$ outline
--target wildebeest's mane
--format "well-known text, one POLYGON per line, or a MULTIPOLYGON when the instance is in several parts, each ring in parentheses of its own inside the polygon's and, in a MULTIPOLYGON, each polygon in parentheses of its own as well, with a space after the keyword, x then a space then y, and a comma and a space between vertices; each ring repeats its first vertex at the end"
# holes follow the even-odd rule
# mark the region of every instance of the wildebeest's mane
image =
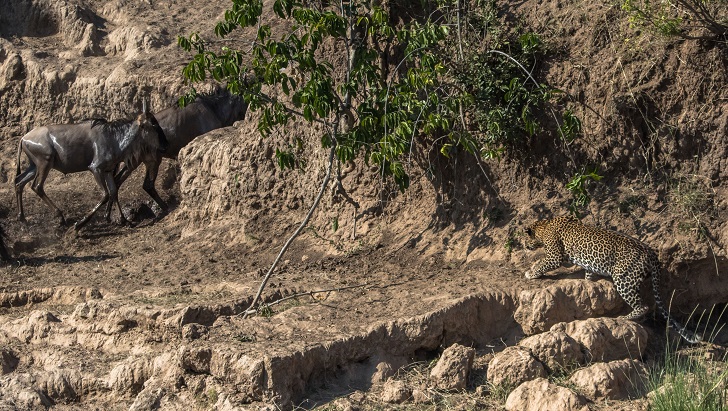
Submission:
POLYGON ((232 93, 226 88, 219 88, 213 91, 200 93, 196 95, 195 101, 199 101, 207 106, 215 106, 220 102, 224 100, 226 101, 230 99, 240 98, 240 97, 232 93))
POLYGON ((111 131, 116 131, 124 127, 133 121, 132 119, 120 119, 111 121, 101 118, 93 118, 84 121, 91 121, 91 128, 99 126, 104 128, 104 130, 111 131))

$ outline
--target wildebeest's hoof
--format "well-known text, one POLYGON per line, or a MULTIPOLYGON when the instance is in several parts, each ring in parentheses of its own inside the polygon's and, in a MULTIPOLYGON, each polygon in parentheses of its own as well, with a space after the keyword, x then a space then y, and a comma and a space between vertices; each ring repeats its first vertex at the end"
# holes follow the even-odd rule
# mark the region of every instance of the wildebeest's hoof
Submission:
POLYGON ((21 222, 26 223, 27 221, 24 215, 20 214, 18 214, 17 219, 17 221, 21 222))

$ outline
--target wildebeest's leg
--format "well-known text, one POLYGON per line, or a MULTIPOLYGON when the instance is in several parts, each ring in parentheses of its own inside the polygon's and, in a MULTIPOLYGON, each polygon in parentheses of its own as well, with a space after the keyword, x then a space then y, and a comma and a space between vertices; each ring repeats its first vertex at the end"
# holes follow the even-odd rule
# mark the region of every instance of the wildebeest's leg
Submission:
MULTIPOLYGON (((132 167, 125 163, 124 162, 124 166, 115 173, 114 177, 114 181, 118 191, 121 186, 136 168, 136 166, 132 167)), ((107 207, 106 219, 109 220, 110 216, 111 207, 110 203, 107 207)))
POLYGON ((24 186, 33 179, 36 175, 37 169, 35 164, 31 160, 29 167, 21 174, 17 175, 14 181, 17 201, 18 207, 19 209, 17 217, 18 221, 25 221, 24 211, 22 198, 23 194, 24 186))
POLYGON ((109 194, 108 205, 107 218, 110 218, 110 210, 114 202, 116 204, 120 214, 120 224, 127 224, 128 221, 124 215, 122 209, 118 200, 118 187, 116 186, 114 176, 110 173, 106 173, 104 177, 109 194))
POLYGON ((115 173, 114 180, 117 187, 118 188, 122 187, 121 186, 136 168, 137 167, 131 168, 125 162, 124 165, 116 174, 115 173))
MULTIPOLYGON (((105 175, 112 175, 109 173, 104 173, 98 170, 91 170, 93 174, 97 184, 101 189, 104 194, 100 202, 85 216, 82 219, 75 223, 74 227, 76 231, 80 230, 90 220, 100 207, 104 205, 108 201, 110 196, 105 179, 105 175)), ((111 180, 113 181, 113 177, 111 180)), ((114 188, 116 187, 114 184, 114 188)))
POLYGON ((160 165, 162 159, 158 159, 151 162, 145 162, 146 173, 145 178, 143 185, 144 190, 150 195, 160 208, 164 214, 167 212, 167 205, 162 199, 157 192, 155 187, 155 183, 160 165))
POLYGON ((36 194, 48 205, 55 210, 56 217, 61 219, 61 225, 65 225, 65 219, 60 208, 57 207, 47 195, 44 190, 44 184, 52 165, 50 161, 45 162, 37 162, 37 170, 34 181, 31 187, 36 194))

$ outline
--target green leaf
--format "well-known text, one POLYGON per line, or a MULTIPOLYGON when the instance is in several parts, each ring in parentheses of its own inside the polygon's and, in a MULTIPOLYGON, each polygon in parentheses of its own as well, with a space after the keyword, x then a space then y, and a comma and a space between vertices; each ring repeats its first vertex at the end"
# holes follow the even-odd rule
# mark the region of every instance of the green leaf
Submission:
POLYGON ((310 105, 306 105, 303 110, 303 116, 306 121, 311 122, 313 121, 313 114, 312 109, 310 105))

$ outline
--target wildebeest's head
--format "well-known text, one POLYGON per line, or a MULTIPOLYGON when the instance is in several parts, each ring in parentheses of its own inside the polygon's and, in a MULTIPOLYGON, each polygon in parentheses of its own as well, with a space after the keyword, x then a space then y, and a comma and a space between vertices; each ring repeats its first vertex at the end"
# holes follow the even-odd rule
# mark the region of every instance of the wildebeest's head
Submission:
POLYGON ((220 120, 223 126, 230 126, 236 121, 244 119, 247 111, 248 105, 240 96, 230 92, 228 89, 222 88, 211 94, 198 95, 198 101, 212 111, 216 117, 220 120))
POLYGON ((138 116, 137 121, 139 122, 140 128, 144 131, 147 136, 151 136, 153 134, 157 136, 156 141, 155 139, 147 140, 150 144, 157 147, 160 152, 165 152, 168 146, 168 142, 165 133, 155 117, 149 110, 146 100, 143 100, 143 112, 138 116))

